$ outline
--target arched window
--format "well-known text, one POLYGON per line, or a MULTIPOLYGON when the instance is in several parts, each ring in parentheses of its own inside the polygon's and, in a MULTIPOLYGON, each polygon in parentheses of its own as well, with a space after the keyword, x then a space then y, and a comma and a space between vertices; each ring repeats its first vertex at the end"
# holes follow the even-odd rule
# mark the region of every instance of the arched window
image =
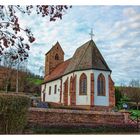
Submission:
POLYGON ((59 57, 57 53, 55 56, 55 60, 59 60, 59 57))
POLYGON ((80 77, 79 91, 80 94, 82 95, 86 95, 87 93, 87 76, 83 73, 80 77))
POLYGON ((98 96, 105 96, 105 78, 103 74, 100 74, 98 77, 98 96))

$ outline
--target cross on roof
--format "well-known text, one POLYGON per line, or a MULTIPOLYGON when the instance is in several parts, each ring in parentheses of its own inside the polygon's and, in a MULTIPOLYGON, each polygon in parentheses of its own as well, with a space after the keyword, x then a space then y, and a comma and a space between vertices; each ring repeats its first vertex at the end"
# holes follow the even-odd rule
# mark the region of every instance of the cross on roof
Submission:
POLYGON ((91 32, 89 34, 91 38, 92 41, 94 34, 93 33, 93 29, 91 27, 91 32))

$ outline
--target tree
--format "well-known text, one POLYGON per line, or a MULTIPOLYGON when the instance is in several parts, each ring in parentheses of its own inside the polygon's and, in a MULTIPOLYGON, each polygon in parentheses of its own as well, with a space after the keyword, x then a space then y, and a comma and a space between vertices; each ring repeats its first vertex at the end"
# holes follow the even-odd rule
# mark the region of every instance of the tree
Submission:
POLYGON ((115 103, 119 110, 121 108, 121 104, 120 103, 122 98, 122 94, 120 89, 118 88, 120 87, 115 87, 115 103))
POLYGON ((14 70, 13 68, 16 66, 17 62, 17 60, 13 59, 12 60, 12 56, 14 52, 13 52, 11 48, 9 51, 5 52, 5 56, 4 54, 2 58, 3 62, 3 66, 5 67, 4 75, 3 76, 5 87, 5 92, 7 93, 11 86, 11 80, 12 74, 14 70))
POLYGON ((39 71, 40 75, 43 75, 44 77, 45 73, 45 67, 44 66, 40 66, 39 71))
MULTIPOLYGON (((17 59, 13 59, 12 57, 15 52, 11 47, 8 51, 5 51, 3 56, 1 57, 2 63, 3 68, 5 68, 4 71, 4 73, 2 77, 4 81, 5 87, 5 91, 7 94, 8 90, 11 90, 11 85, 13 81, 14 83, 14 79, 16 79, 16 92, 18 92, 18 78, 19 80, 18 73, 19 69, 20 69, 20 71, 23 66, 25 59, 24 61, 24 58, 22 62, 20 58, 23 56, 19 56, 19 58, 17 59), (16 78, 13 77, 15 76, 16 78)), ((25 68, 26 68, 25 64, 24 67, 25 68)))
MULTIPOLYGON (((57 6, 51 5, 39 5, 35 6, 31 5, 24 6, 16 5, 10 5, 6 6, 0 5, 0 61, 1 63, 2 56, 7 57, 9 61, 8 64, 10 63, 10 65, 12 61, 17 64, 17 86, 16 90, 18 93, 18 74, 19 64, 24 61, 29 57, 28 52, 30 50, 30 46, 35 40, 35 38, 32 33, 30 29, 24 29, 20 26, 19 22, 19 18, 17 13, 19 12, 28 16, 32 14, 34 10, 38 15, 39 15, 43 17, 49 17, 50 22, 55 21, 58 19, 62 19, 63 14, 67 12, 65 11, 69 8, 71 8, 71 6, 61 5, 55 5, 57 6), (26 38, 20 35, 21 33, 26 35, 26 38), (11 52, 12 49, 12 54, 11 52), (8 53, 8 57, 7 55, 8 53)), ((7 93, 7 86, 9 82, 8 78, 9 80, 11 73, 12 72, 7 71, 9 76, 7 78, 6 91, 7 93)))
POLYGON ((69 7, 64 5, 65 6, 57 5, 56 6, 50 5, 39 5, 35 6, 31 5, 24 6, 16 5, 10 5, 6 6, 0 5, 0 56, 5 55, 4 53, 5 51, 6 50, 12 47, 15 51, 15 52, 12 56, 13 59, 18 59, 20 57, 20 58, 22 62, 23 60, 28 58, 28 51, 30 48, 30 43, 32 43, 36 40, 35 39, 30 29, 24 29, 20 26, 19 22, 19 18, 17 14, 19 12, 23 13, 21 14, 25 14, 29 15, 34 11, 36 11, 36 14, 40 15, 43 17, 49 17, 50 22, 51 21, 55 21, 58 19, 62 19, 63 14, 64 14, 69 7), (19 32, 21 32, 25 33, 27 38, 25 39, 23 36, 19 35, 19 32))
POLYGON ((137 111, 139 109, 140 95, 140 81, 138 80, 134 80, 130 81, 130 83, 128 89, 128 96, 132 102, 135 102, 137 107, 137 111))

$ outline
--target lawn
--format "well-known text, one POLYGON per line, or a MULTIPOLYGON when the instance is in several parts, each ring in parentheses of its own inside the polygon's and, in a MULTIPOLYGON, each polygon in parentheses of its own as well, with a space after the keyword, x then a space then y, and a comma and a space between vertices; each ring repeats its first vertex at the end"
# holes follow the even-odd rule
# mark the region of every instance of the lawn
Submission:
POLYGON ((129 110, 130 113, 131 111, 131 117, 132 119, 136 119, 136 117, 140 118, 140 110, 129 110))
POLYGON ((24 133, 25 134, 140 134, 140 132, 132 126, 129 125, 125 126, 126 125, 119 127, 121 126, 96 126, 92 127, 86 126, 78 126, 66 127, 58 126, 52 127, 37 125, 33 125, 35 126, 28 125, 25 130, 24 133))
POLYGON ((42 79, 34 78, 28 78, 28 81, 36 85, 40 85, 43 81, 42 79))
POLYGON ((130 110, 130 111, 135 113, 139 115, 140 117, 140 110, 130 110))

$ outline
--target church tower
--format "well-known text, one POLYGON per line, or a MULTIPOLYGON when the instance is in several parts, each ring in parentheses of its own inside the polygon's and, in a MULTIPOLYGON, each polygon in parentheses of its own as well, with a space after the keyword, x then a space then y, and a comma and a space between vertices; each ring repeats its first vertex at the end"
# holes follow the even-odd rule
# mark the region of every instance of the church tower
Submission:
POLYGON ((64 62, 64 52, 61 47, 58 41, 50 50, 51 51, 48 51, 45 55, 45 77, 49 75, 57 66, 63 62, 64 62))

